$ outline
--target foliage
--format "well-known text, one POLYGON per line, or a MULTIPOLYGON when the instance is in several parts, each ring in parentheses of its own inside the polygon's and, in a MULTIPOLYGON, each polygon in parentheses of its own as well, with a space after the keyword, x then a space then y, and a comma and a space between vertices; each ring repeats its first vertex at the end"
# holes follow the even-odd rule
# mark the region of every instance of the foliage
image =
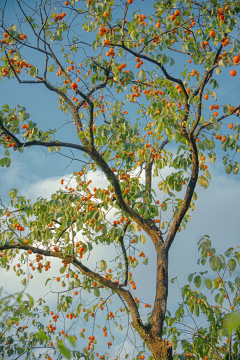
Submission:
MULTIPOLYGON (((66 155, 68 150, 77 153, 69 159, 83 162, 82 168, 61 180, 61 188, 47 200, 40 195, 35 203, 18 193, 17 188, 9 191, 10 203, 0 209, 0 259, 2 268, 13 271, 20 277, 23 285, 32 280, 34 271, 49 271, 55 259, 60 259, 58 272, 47 279, 46 284, 60 283, 64 289, 54 312, 45 304, 42 317, 52 316, 47 326, 36 321, 40 316, 38 308, 34 308, 30 297, 27 303, 17 294, 17 304, 9 307, 6 298, 1 300, 3 311, 9 310, 10 317, 2 322, 2 351, 8 355, 26 353, 27 358, 37 358, 34 351, 37 347, 54 349, 43 355, 48 359, 53 356, 77 359, 110 358, 107 352, 100 356, 96 351, 98 337, 91 335, 79 351, 75 349, 77 337, 66 333, 66 325, 60 331, 58 323, 64 319, 81 319, 92 324, 102 311, 106 317, 106 324, 103 329, 104 337, 109 336, 111 320, 122 331, 121 313, 126 315, 128 323, 140 336, 143 345, 135 359, 172 359, 172 345, 175 360, 186 357, 224 359, 229 355, 238 356, 239 334, 238 322, 222 312, 223 303, 228 295, 230 308, 235 311, 239 303, 239 278, 227 283, 224 276, 226 269, 233 274, 240 254, 231 248, 224 255, 216 256, 209 239, 205 237, 199 244, 202 254, 199 264, 205 265, 208 257, 211 269, 218 274, 218 279, 205 278, 206 272, 189 275, 198 290, 204 281, 207 289, 218 292, 214 299, 218 307, 211 306, 205 295, 187 285, 182 290, 183 301, 173 318, 166 308, 168 292, 168 252, 179 231, 186 228, 197 201, 197 185, 207 189, 211 180, 209 165, 213 165, 219 152, 224 151, 223 164, 227 174, 237 175, 240 168, 237 161, 240 126, 236 119, 240 112, 240 105, 234 106, 228 102, 222 105, 217 104, 218 81, 214 78, 230 67, 229 79, 238 76, 235 69, 240 63, 240 44, 237 36, 240 7, 238 2, 156 0, 146 10, 146 15, 136 8, 136 0, 124 2, 111 0, 97 1, 48 1, 44 4, 39 1, 32 17, 24 1, 17 0, 18 7, 25 20, 26 33, 22 33, 21 26, 7 24, 6 15, 11 9, 6 6, 2 9, 2 27, 0 79, 4 83, 7 79, 34 87, 43 86, 58 97, 58 109, 73 118, 70 125, 78 135, 78 143, 58 139, 58 123, 49 118, 50 130, 43 130, 40 122, 34 122, 24 106, 16 105, 13 109, 6 103, 0 112, 1 146, 4 151, 0 165, 7 168, 11 165, 11 151, 25 152, 26 148, 37 147, 48 148, 49 152, 66 155), (145 266, 150 259, 139 248, 151 239, 157 254, 156 298, 146 324, 141 316, 142 304, 133 293, 137 288, 130 269, 139 269, 141 257, 145 266), (181 333, 175 325, 185 316, 185 309, 189 310, 189 315, 198 317, 201 311, 209 321, 209 328, 197 328, 190 341, 181 340, 182 352, 177 348, 181 333), (33 318, 31 334, 16 332, 16 337, 23 345, 21 349, 14 344, 13 329, 18 321, 17 314, 24 309, 23 318, 33 318), (102 245, 116 250, 117 254, 110 266, 108 259, 99 258, 94 271, 86 262, 102 245), (170 74, 180 56, 198 69, 188 70, 186 64, 177 66, 182 70, 177 78, 170 74), (117 294, 125 305, 114 313, 108 311, 108 305, 117 294), (96 173, 104 175, 103 186, 95 185, 91 179, 96 173), (215 113, 202 114, 210 97, 216 101, 209 109, 215 113), (217 344, 227 335, 230 343, 221 348, 217 344), (153 187, 153 178, 158 178, 158 189, 153 187), (36 53, 36 58, 30 58, 29 48, 36 53), (161 192, 161 200, 156 196, 156 189, 161 192), (82 295, 90 300, 86 306, 82 295), (165 334, 170 341, 161 340, 165 334), (230 301, 230 292, 236 295, 230 301), (134 256, 139 250, 139 260, 134 256), (5 332, 9 332, 7 343, 5 332)), ((113 334, 107 344, 110 350, 114 340, 113 334)), ((83 327, 80 336, 85 339, 83 327)), ((39 307, 45 302, 40 298, 39 307)))

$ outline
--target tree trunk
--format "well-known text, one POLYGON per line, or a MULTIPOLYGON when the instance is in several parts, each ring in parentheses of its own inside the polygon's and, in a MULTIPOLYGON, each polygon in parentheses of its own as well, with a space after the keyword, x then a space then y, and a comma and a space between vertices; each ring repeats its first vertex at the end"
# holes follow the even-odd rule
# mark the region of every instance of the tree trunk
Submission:
POLYGON ((163 326, 166 312, 167 305, 168 289, 168 252, 163 243, 159 245, 156 249, 157 251, 157 274, 156 291, 156 295, 153 309, 152 314, 150 321, 147 325, 143 325, 142 323, 137 320, 133 321, 132 324, 135 329, 139 334, 147 346, 155 360, 172 360, 172 343, 167 340, 169 339, 162 339, 163 326))
POLYGON ((165 339, 164 340, 158 337, 152 337, 147 341, 146 342, 147 346, 155 360, 171 360, 173 359, 172 352, 172 343, 165 339))
POLYGON ((173 359, 172 350, 172 343, 165 339, 164 340, 159 336, 154 333, 153 333, 151 325, 149 324, 145 326, 141 324, 132 322, 133 326, 147 346, 147 347, 151 353, 154 359, 155 360, 171 360, 173 359))

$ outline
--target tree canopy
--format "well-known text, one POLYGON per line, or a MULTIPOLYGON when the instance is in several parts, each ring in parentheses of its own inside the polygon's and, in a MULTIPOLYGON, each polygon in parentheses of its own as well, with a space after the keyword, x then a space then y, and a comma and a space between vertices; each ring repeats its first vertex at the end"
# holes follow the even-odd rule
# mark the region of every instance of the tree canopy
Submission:
POLYGON ((9 270, 16 273, 25 288, 34 278, 34 272, 50 271, 53 261, 55 274, 39 285, 43 287, 58 282, 58 298, 53 309, 42 297, 35 303, 32 295, 24 291, 0 297, 1 330, 0 346, 3 357, 37 359, 41 356, 49 359, 107 359, 116 339, 111 333, 112 322, 128 336, 130 326, 139 340, 132 343, 135 352, 126 351, 123 346, 116 350, 115 359, 127 358, 164 360, 192 358, 203 359, 237 359, 240 344, 239 319, 235 312, 240 303, 239 276, 233 281, 226 281, 240 263, 240 252, 231 247, 222 255, 218 255, 207 235, 199 240, 200 265, 210 264, 214 280, 206 275, 207 271, 189 275, 190 284, 182 288, 182 301, 174 317, 167 309, 169 277, 169 251, 179 232, 185 229, 198 202, 197 186, 207 189, 211 178, 210 167, 223 152, 222 172, 237 175, 239 170, 239 122, 240 105, 231 103, 231 92, 228 80, 224 86, 227 102, 218 105, 217 97, 219 85, 217 78, 227 71, 229 80, 239 78, 236 69, 240 62, 239 21, 240 5, 238 1, 153 0, 141 3, 136 0, 69 1, 39 0, 34 5, 29 1, 16 0, 17 15, 15 25, 11 21, 12 3, 6 0, 1 6, 1 52, 0 77, 2 89, 6 81, 18 82, 22 90, 26 85, 37 93, 39 87, 44 88, 47 97, 50 92, 54 93, 58 101, 55 118, 48 118, 49 130, 42 127, 41 120, 34 122, 24 106, 16 104, 14 108, 5 103, 0 110, 1 146, 2 152, 0 164, 7 172, 11 162, 12 150, 20 157, 22 153, 37 148, 48 149, 49 154, 60 153, 77 163, 78 170, 69 177, 62 177, 59 190, 52 194, 51 199, 43 199, 41 192, 35 203, 14 189, 9 190, 9 204, 0 204, 0 255, 1 273, 9 270), (151 260, 143 250, 146 242, 152 242, 156 255, 156 293, 151 305, 140 301, 133 275, 151 260), (177 325, 188 315, 192 317, 205 316, 210 324, 206 328, 199 326, 192 333, 191 339, 183 339, 177 325), (72 119, 63 125, 71 129, 68 134, 59 136, 59 110, 72 119), (111 248, 112 259, 98 257, 95 266, 88 260, 102 248, 111 248), (206 295, 197 290, 203 282, 208 290, 216 291, 215 305, 211 304, 206 295), (115 296, 123 304, 113 312, 107 309, 115 296), (96 185, 92 178, 95 172, 103 175, 96 185), (106 348, 104 353, 98 353, 104 339, 106 348), (145 308, 149 309, 147 316, 142 315, 145 308), (85 340, 85 329, 89 342, 85 340))

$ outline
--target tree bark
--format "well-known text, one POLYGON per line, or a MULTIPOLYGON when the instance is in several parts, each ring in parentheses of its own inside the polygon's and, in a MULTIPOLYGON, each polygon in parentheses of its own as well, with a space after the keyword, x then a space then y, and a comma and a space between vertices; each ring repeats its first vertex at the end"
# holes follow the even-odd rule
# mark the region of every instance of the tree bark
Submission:
POLYGON ((168 251, 164 245, 165 244, 160 243, 158 247, 156 247, 157 253, 157 272, 156 291, 156 295, 152 315, 149 324, 143 325, 133 321, 132 324, 135 329, 146 344, 148 348, 155 360, 172 360, 172 343, 167 340, 169 339, 162 339, 163 326, 167 307, 168 287, 168 251))
POLYGON ((154 359, 155 360, 171 360, 173 359, 172 350, 172 343, 167 340, 169 339, 162 339, 161 335, 155 333, 152 329, 150 324, 143 326, 137 322, 132 321, 132 324, 136 331, 137 331, 151 353, 154 359))

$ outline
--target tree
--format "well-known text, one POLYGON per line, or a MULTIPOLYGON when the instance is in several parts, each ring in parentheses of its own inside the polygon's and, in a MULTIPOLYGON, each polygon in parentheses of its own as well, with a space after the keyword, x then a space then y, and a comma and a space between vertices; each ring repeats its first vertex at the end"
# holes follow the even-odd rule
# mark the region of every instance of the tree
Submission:
MULTIPOLYGON (((12 109, 6 104, 0 113, 1 144, 6 152, 0 161, 1 166, 10 167, 11 150, 21 153, 29 148, 40 147, 49 149, 50 153, 66 150, 76 151, 73 159, 83 160, 82 171, 72 173, 77 185, 73 188, 61 179, 61 189, 52 195, 51 200, 40 198, 33 204, 14 189, 10 191, 10 204, 1 209, 1 266, 9 270, 11 259, 16 258, 20 260, 14 269, 19 276, 26 272, 27 277, 22 280, 24 284, 33 277, 32 270, 48 271, 52 258, 62 259, 61 275, 54 279, 67 289, 58 306, 58 311, 66 312, 81 289, 92 291, 97 299, 107 291, 120 297, 124 304, 124 312, 131 316, 131 324, 154 359, 172 359, 172 342, 164 341, 168 293, 168 254, 174 240, 181 229, 186 227, 197 199, 196 184, 207 189, 211 176, 206 162, 215 163, 214 138, 222 143, 222 149, 239 153, 240 148, 238 144, 240 127, 236 120, 240 107, 225 103, 222 116, 217 111, 205 117, 202 113, 211 95, 217 101, 215 90, 219 84, 212 76, 221 74, 221 68, 233 67, 228 77, 236 75, 236 67, 240 62, 240 45, 237 37, 240 2, 194 1, 157 1, 149 3, 148 15, 142 14, 133 0, 125 2, 109 0, 101 1, 89 0, 82 3, 75 1, 38 1, 34 11, 25 2, 17 0, 18 10, 23 19, 17 26, 6 23, 6 13, 12 10, 7 1, 2 8, 2 52, 1 81, 11 80, 37 88, 43 86, 58 96, 60 110, 71 115, 74 127, 79 139, 78 143, 57 139, 57 130, 41 131, 41 125, 32 121, 25 108, 18 105, 12 109), (146 237, 152 240, 157 254, 156 279, 156 296, 147 324, 143 323, 138 299, 132 294, 136 287, 129 269, 137 267, 139 261, 133 255, 141 243, 146 243, 146 237), (119 255, 115 260, 116 272, 108 267, 105 259, 99 259, 100 267, 94 270, 86 266, 85 259, 99 244, 118 247, 119 255), (189 72, 187 68, 175 77, 170 74, 170 69, 180 57, 189 63, 193 61, 197 69, 189 72), (162 200, 157 200, 152 183, 153 177, 160 177, 161 171, 167 166, 172 172, 158 183, 158 187, 162 194, 162 200), (101 171, 106 178, 107 188, 91 187, 91 173, 101 171), (37 53, 39 67, 32 62, 29 51, 37 53), (174 209, 170 219, 163 217, 170 205, 174 209), (110 221, 109 212, 113 208, 115 212, 110 221), (129 105, 138 106, 136 114, 129 105), (80 233, 86 240, 77 240, 80 233)), ((40 325, 38 335, 33 335, 34 342, 28 345, 28 355, 37 341, 46 345, 57 332, 57 326, 50 324, 47 329, 40 325)), ((82 353, 74 351, 71 356, 93 359, 96 340, 93 334, 82 353)), ((84 320, 95 319, 97 309, 106 310, 106 300, 101 299, 91 310, 85 311, 84 320)), ((238 174, 239 165, 225 154, 223 162, 227 173, 238 174)), ((64 344, 64 329, 57 339, 57 348, 63 356, 70 358, 70 351, 64 344)), ((67 314, 70 318, 79 317, 82 310, 82 300, 80 296, 74 315, 67 314)), ((211 252, 218 270, 222 265, 211 252)), ((143 250, 138 256, 144 258, 143 263, 148 264, 143 250)), ((217 104, 209 106, 211 111, 221 108, 217 104)), ((75 344, 74 337, 66 335, 71 343, 75 344)), ((107 320, 114 318, 114 313, 108 313, 107 320)), ((44 313, 51 314, 49 307, 45 306, 44 313)), ((176 331, 170 330, 169 335, 173 334, 176 343, 176 331)), ((145 355, 141 351, 137 359, 143 359, 145 355)), ((55 312, 52 319, 57 322, 58 316, 55 312)), ((205 356, 202 350, 197 357, 205 356)), ((107 335, 107 326, 103 335, 107 335)), ((189 290, 185 289, 185 297, 189 290)))

